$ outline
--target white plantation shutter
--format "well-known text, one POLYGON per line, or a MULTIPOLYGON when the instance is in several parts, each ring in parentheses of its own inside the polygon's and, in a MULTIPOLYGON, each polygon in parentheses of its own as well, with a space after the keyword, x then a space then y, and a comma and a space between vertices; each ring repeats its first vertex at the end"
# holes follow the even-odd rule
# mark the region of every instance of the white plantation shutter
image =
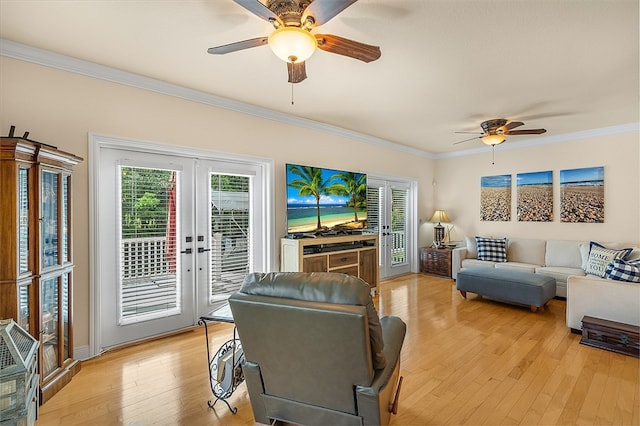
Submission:
POLYGON ((391 188, 392 198, 391 221, 392 247, 392 259, 391 264, 407 263, 407 215, 408 197, 409 193, 407 189, 403 189, 391 188))
POLYGON ((179 185, 172 186, 172 177, 177 178, 177 171, 120 166, 120 200, 121 198, 119 241, 119 300, 120 324, 126 324, 173 315, 181 312, 181 280, 176 267, 179 257, 175 257, 176 242, 179 238, 173 230, 174 238, 168 238, 170 214, 174 215, 174 226, 180 212, 169 208, 172 190, 177 198, 179 185))
POLYGON ((252 242, 250 237, 251 209, 250 195, 251 177, 247 176, 211 173, 211 215, 210 238, 210 302, 225 300, 231 294, 239 289, 247 273, 253 272, 253 265, 252 242))
POLYGON ((380 232, 381 217, 384 217, 384 211, 382 203, 384 199, 384 188, 370 185, 367 188, 367 228, 371 231, 378 233, 380 232))

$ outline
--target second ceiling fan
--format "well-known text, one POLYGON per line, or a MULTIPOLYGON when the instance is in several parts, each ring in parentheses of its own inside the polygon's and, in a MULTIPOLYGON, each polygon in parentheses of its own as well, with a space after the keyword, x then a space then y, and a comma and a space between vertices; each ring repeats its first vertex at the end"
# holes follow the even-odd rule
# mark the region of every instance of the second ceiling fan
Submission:
POLYGON ((267 0, 265 4, 257 0, 232 0, 249 11, 272 24, 275 29, 268 37, 260 37, 209 48, 207 53, 214 54, 224 54, 241 50, 269 44, 276 55, 287 63, 288 74, 290 83, 298 83, 307 78, 305 62, 317 48, 328 52, 350 57, 366 62, 377 60, 381 55, 380 48, 333 35, 325 34, 310 34, 312 30, 330 20, 357 0, 267 0))
POLYGON ((505 119, 491 119, 481 123, 481 127, 484 133, 474 132, 454 132, 457 133, 478 133, 479 135, 455 143, 453 145, 477 139, 481 139, 483 143, 492 146, 498 145, 505 141, 507 135, 516 135, 539 134, 545 133, 547 129, 527 129, 513 130, 524 125, 524 123, 519 121, 511 121, 509 122, 505 119))

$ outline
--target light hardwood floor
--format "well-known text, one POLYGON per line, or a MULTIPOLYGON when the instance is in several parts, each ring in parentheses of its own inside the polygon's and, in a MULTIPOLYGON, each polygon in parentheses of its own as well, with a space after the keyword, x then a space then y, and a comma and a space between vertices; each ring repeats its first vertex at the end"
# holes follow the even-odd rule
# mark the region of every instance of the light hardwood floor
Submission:
MULTIPOLYGON (((494 302, 471 295, 465 301, 456 290, 452 280, 412 274, 381 283, 378 303, 380 315, 399 315, 408 325, 401 361, 401 369, 404 379, 398 415, 392 418, 393 425, 462 424, 540 424, 544 425, 561 424, 640 424, 640 361, 634 358, 578 344, 581 337, 570 333, 565 324, 565 300, 552 300, 544 311, 532 314, 529 309, 494 302)), ((41 407, 38 425, 254 425, 245 384, 240 385, 229 402, 239 409, 235 416, 219 401, 214 410, 206 407, 211 395, 208 379, 204 330, 200 327, 193 331, 114 351, 83 363, 81 372, 61 391, 41 407)), ((233 325, 217 323, 209 327, 214 349, 232 336, 233 325)))

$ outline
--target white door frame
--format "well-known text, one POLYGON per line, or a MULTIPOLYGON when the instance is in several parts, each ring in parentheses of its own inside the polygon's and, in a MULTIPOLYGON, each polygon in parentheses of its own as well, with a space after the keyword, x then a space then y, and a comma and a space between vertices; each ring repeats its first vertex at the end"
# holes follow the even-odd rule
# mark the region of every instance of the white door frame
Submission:
POLYGON ((100 306, 100 280, 101 272, 100 257, 101 237, 98 226, 101 214, 113 214, 101 211, 98 207, 100 174, 100 156, 101 150, 107 148, 202 159, 206 160, 234 162, 255 165, 259 167, 263 177, 261 190, 264 195, 264 210, 262 215, 263 243, 260 247, 255 247, 256 256, 260 256, 260 262, 267 270, 276 270, 275 259, 276 246, 275 235, 274 204, 274 160, 244 155, 236 155, 180 146, 168 145, 119 137, 89 133, 88 140, 89 162, 89 306, 89 357, 99 355, 102 341, 101 330, 99 322, 101 317, 100 306))

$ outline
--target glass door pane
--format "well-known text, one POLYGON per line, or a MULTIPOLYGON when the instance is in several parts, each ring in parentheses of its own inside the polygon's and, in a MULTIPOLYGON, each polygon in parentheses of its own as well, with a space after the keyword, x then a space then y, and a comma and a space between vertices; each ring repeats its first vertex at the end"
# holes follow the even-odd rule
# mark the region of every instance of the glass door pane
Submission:
POLYGON ((250 207, 250 198, 251 176, 246 176, 210 173, 210 192, 211 196, 210 209, 210 229, 209 236, 210 258, 209 267, 210 290, 209 299, 210 303, 226 300, 231 294, 239 289, 247 273, 253 269, 251 250, 250 207))
POLYGON ((392 198, 391 215, 392 256, 391 263, 393 266, 407 262, 407 213, 408 193, 408 189, 402 189, 392 188, 391 191, 392 198))
POLYGON ((179 314, 181 310, 181 276, 175 272, 180 269, 180 257, 176 255, 176 245, 179 238, 177 227, 179 211, 176 207, 179 196, 179 173, 171 170, 121 166, 120 171, 120 189, 121 199, 120 222, 120 269, 119 284, 120 324, 127 324, 179 314))
POLYGON ((42 192, 41 197, 41 216, 40 220, 41 226, 41 262, 43 268, 58 265, 58 182, 59 174, 48 171, 43 171, 41 177, 42 192))
POLYGON ((42 354, 43 376, 45 377, 55 370, 59 366, 58 351, 58 320, 59 322, 58 311, 58 277, 52 277, 41 281, 41 310, 42 354))

